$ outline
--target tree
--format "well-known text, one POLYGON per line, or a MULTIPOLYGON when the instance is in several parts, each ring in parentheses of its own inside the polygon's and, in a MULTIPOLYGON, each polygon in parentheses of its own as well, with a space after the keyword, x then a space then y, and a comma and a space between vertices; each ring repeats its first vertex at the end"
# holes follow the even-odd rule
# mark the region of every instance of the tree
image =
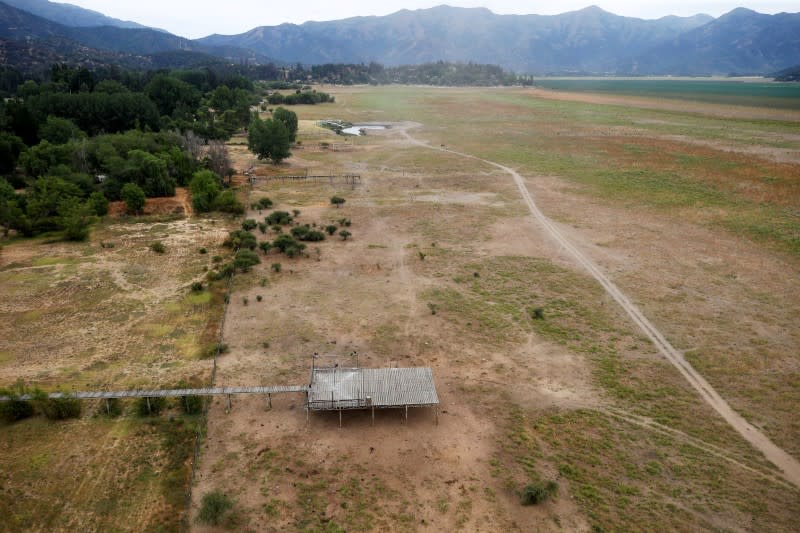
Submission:
POLYGON ((58 212, 60 219, 60 226, 63 228, 66 239, 73 241, 85 241, 89 235, 89 227, 92 221, 92 206, 87 202, 82 202, 77 198, 73 197, 64 199, 59 203, 58 212))
POLYGON ((341 230, 339 233, 340 237, 341 235, 342 240, 346 240, 353 234, 347 230, 341 230))
POLYGON ((89 195, 89 199, 88 202, 92 212, 96 215, 100 217, 106 216, 108 213, 108 199, 105 194, 104 194, 99 191, 96 191, 89 195))
POLYGON ((248 148, 257 155, 258 159, 269 159, 275 164, 279 163, 290 156, 291 137, 289 131, 281 120, 268 119, 263 121, 255 117, 250 125, 248 136, 248 148))
POLYGON ((243 214, 245 210, 244 206, 236 197, 235 193, 231 190, 225 190, 217 196, 212 205, 212 210, 217 211, 225 212, 233 214, 243 214))
POLYGON ((23 141, 18 137, 6 133, 0 132, 0 174, 8 174, 14 171, 20 155, 25 148, 23 141))
POLYGON ((33 231, 38 232, 56 230, 62 227, 61 215, 59 208, 62 202, 72 199, 80 200, 83 192, 75 185, 66 181, 59 177, 46 176, 37 180, 34 186, 27 192, 25 209, 31 222, 33 231))
POLYGON ((193 207, 196 212, 207 212, 212 209, 215 200, 219 194, 221 189, 217 175, 209 170, 202 170, 195 173, 189 185, 192 197, 192 201, 193 207))
POLYGON ((200 102, 200 94, 193 86, 183 81, 165 74, 157 74, 144 89, 145 93, 156 105, 161 116, 173 116, 176 110, 181 109, 187 109, 196 110, 200 102))
POLYGON ((328 225, 326 226, 325 227, 325 231, 331 236, 335 234, 338 228, 336 225, 328 225))
POLYGON ((205 160, 205 164, 208 169, 223 177, 232 175, 233 171, 227 147, 223 141, 210 141, 208 147, 205 160))
POLYGON ((347 201, 343 198, 338 196, 334 196, 330 198, 330 203, 338 208, 346 202, 347 201))
POLYGON ((131 214, 137 214, 142 212, 146 201, 146 197, 144 191, 137 185, 133 183, 127 183, 122 187, 121 194, 122 198, 126 205, 127 212, 131 214))
POLYGON ((42 140, 46 140, 53 144, 65 144, 72 140, 80 139, 85 137, 84 132, 79 129, 73 122, 67 119, 53 116, 49 116, 39 130, 39 135, 42 140))
POLYGON ((296 136, 298 129, 298 119, 296 113, 293 112, 282 107, 277 107, 272 114, 273 119, 283 122, 289 132, 292 143, 296 140, 296 136))
POLYGON ((176 183, 174 178, 169 174, 166 162, 161 158, 157 156, 140 149, 132 150, 128 153, 128 164, 129 170, 133 175, 137 184, 141 187, 148 197, 174 196, 176 183))
POLYGON ((288 257, 292 258, 300 254, 305 249, 306 245, 295 240, 295 238, 287 234, 281 234, 273 241, 272 245, 283 253, 285 253, 288 257))
POLYGON ((241 270, 243 272, 249 271, 253 266, 259 264, 261 261, 256 253, 249 249, 240 249, 237 253, 234 259, 234 267, 241 270))

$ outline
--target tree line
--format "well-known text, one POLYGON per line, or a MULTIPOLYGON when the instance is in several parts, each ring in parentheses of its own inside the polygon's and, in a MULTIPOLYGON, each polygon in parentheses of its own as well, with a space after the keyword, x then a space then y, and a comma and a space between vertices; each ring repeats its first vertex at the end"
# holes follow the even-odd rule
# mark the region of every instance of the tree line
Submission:
MULTIPOLYGON (((211 175, 221 193, 214 198, 213 208, 236 212, 243 208, 232 194, 223 195, 224 177, 231 174, 229 158, 224 143, 232 134, 250 125, 252 107, 259 104, 264 92, 242 75, 221 75, 209 69, 156 72, 152 73, 93 71, 55 65, 46 80, 27 80, 17 86, 12 96, 0 102, 0 228, 6 235, 11 229, 25 236, 61 230, 67 239, 86 239, 90 222, 108 212, 108 201, 140 197, 173 196, 177 186, 187 186, 200 172, 206 179, 211 175)), ((137 211, 138 200, 134 200, 128 209, 137 211)))

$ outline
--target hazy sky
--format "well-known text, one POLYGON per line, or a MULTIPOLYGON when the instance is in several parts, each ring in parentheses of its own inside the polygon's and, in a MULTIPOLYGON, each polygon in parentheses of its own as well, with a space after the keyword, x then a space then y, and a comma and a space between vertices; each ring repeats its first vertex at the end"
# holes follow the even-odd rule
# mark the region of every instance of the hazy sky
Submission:
MULTIPOLYGON (((442 0, 302 0, 296 3, 284 0, 113 0, 69 0, 68 3, 95 10, 110 16, 168 30, 173 33, 190 38, 202 37, 212 33, 237 34, 262 25, 276 25, 287 22, 300 23, 310 20, 332 20, 354 16, 385 15, 401 9, 418 9, 444 4, 466 7, 486 7, 499 14, 554 14, 580 9, 592 4, 593 0, 562 0, 558 2, 531 0, 474 0, 446 2, 442 0)), ((671 14, 683 16, 702 13, 718 16, 740 6, 764 13, 800 12, 800 1, 745 0, 741 2, 721 0, 598 0, 593 3, 614 14, 643 18, 657 18, 671 14)))

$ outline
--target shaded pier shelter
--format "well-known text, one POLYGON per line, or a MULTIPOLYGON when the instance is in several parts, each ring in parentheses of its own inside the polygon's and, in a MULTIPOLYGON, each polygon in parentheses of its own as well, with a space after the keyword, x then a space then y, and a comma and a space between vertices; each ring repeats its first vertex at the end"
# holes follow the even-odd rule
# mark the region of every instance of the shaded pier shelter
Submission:
POLYGON ((332 366, 319 366, 315 363, 312 367, 310 384, 307 395, 307 411, 338 411, 341 425, 341 411, 346 410, 359 410, 370 409, 373 423, 375 409, 404 409, 406 420, 408 416, 408 408, 428 407, 434 409, 435 417, 438 425, 438 409, 439 401, 434 382, 432 370, 427 367, 401 368, 378 368, 342 367, 336 364, 332 366))

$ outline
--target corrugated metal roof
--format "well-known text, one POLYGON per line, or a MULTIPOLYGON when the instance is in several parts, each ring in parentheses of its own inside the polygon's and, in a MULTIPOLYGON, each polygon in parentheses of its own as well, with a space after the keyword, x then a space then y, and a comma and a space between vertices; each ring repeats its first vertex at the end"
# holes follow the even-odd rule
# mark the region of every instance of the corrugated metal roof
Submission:
POLYGON ((335 368, 325 367, 314 369, 308 396, 308 407, 312 410, 355 409, 372 407, 381 408, 412 406, 429 406, 438 405, 439 401, 433 380, 432 370, 426 367, 369 369, 359 368, 335 368))

